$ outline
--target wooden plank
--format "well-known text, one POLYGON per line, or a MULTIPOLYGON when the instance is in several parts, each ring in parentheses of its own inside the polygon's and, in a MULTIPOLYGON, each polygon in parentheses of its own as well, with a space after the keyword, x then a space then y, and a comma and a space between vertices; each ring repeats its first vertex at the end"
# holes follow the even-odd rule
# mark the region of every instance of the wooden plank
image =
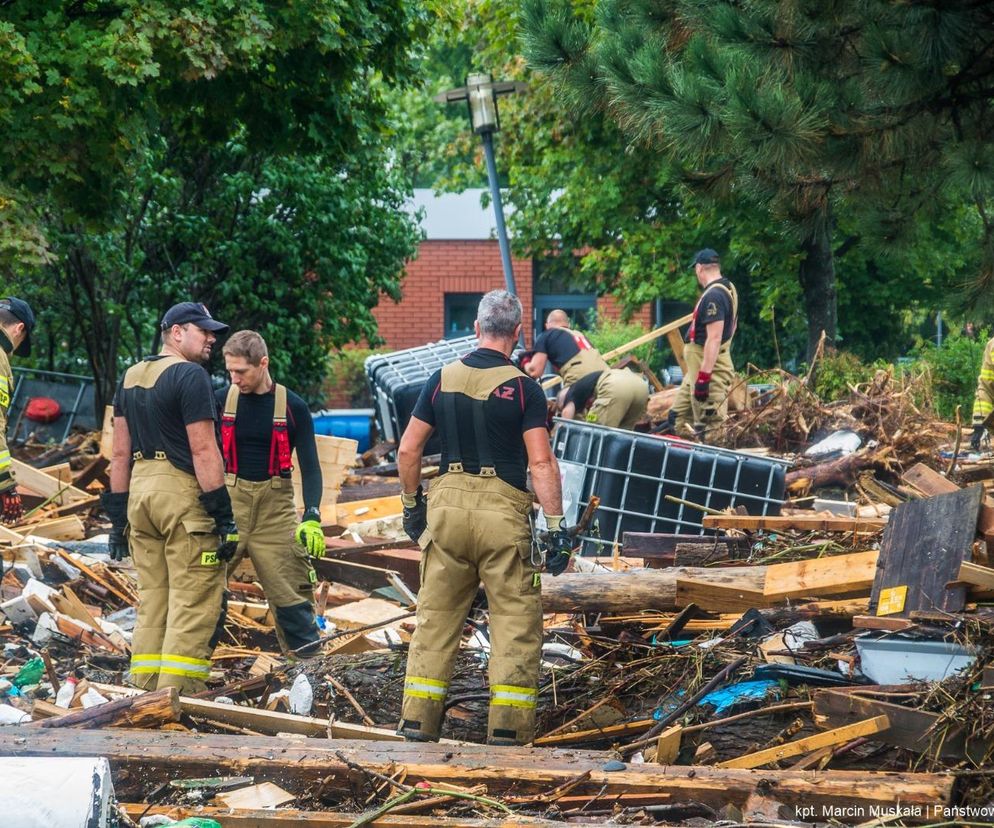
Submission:
POLYGON ((979 565, 963 560, 960 564, 957 580, 963 582, 989 590, 994 589, 994 569, 979 565))
POLYGON ((52 498, 52 503, 62 506, 93 500, 93 496, 88 492, 78 489, 70 484, 66 484, 23 462, 15 458, 12 461, 12 466, 18 485, 34 493, 47 498, 52 498))
POLYGON ((312 564, 320 577, 334 582, 348 585, 368 592, 383 587, 389 586, 389 574, 400 575, 398 573, 382 568, 327 557, 323 559, 312 559, 312 564))
POLYGON ((533 743, 537 746, 552 747, 594 741, 619 739, 627 736, 641 734, 648 730, 657 722, 653 718, 631 722, 566 733, 562 733, 536 738, 533 743))
POLYGON ((735 581, 723 584, 716 583, 711 579, 678 578, 676 584, 676 605, 683 608, 693 603, 705 610, 712 612, 741 612, 749 609, 769 606, 774 602, 765 597, 762 588, 762 574, 758 573, 751 577, 745 575, 735 581))
POLYGON ((336 507, 336 523, 344 527, 349 524, 402 514, 403 510, 399 494, 340 504, 336 507))
POLYGON ((874 533, 882 529, 889 523, 886 519, 858 518, 789 515, 775 516, 723 515, 704 515, 703 522, 704 528, 723 529, 786 531, 786 530, 809 531, 874 533))
POLYGON ((908 619, 898 617, 884 616, 857 615, 853 617, 853 627, 863 629, 873 629, 891 631, 899 631, 914 626, 913 622, 908 619))
POLYGON ((251 809, 256 810, 277 808, 293 801, 298 797, 291 793, 270 782, 264 782, 257 785, 253 785, 232 791, 219 793, 215 798, 228 807, 234 809, 251 809))
MULTIPOLYGON (((913 486, 927 496, 932 496, 960 491, 961 487, 949 480, 940 473, 921 463, 918 463, 901 476, 903 480, 913 486)), ((978 530, 982 535, 994 531, 994 500, 987 496, 981 506, 978 518, 978 530)))
POLYGON ((74 482, 70 465, 68 462, 58 464, 41 468, 40 471, 58 480, 64 484, 74 482))
MULTIPOLYGON (((145 803, 126 803, 119 805, 135 823, 144 816, 167 816, 178 821, 188 818, 213 819, 226 828, 287 828, 298 823, 308 828, 349 828, 357 821, 356 813, 340 813, 324 811, 303 811, 294 809, 266 810, 235 809, 206 806, 149 805, 145 803)), ((444 817, 420 815, 407 816, 388 814, 377 818, 370 825, 374 828, 563 828, 562 820, 551 821, 528 816, 505 815, 501 818, 476 819, 465 817, 444 817)))
POLYGON ((274 736, 279 733, 292 733, 315 737, 329 737, 337 739, 366 739, 395 742, 404 741, 391 729, 370 727, 336 721, 330 724, 327 720, 236 705, 229 705, 184 696, 179 699, 182 712, 195 718, 204 718, 213 721, 245 728, 261 733, 274 736))
POLYGON ((931 496, 959 491, 960 487, 952 481, 948 480, 945 476, 922 463, 917 463, 901 475, 903 481, 913 486, 927 496, 931 496))
POLYGON ((329 544, 328 556, 398 573, 406 585, 416 593, 420 588, 420 572, 421 552, 419 548, 413 547, 408 538, 401 541, 386 541, 349 547, 342 547, 336 550, 329 544), (384 545, 392 545, 400 548, 383 548, 384 545))
POLYGON ((871 590, 876 573, 878 553, 875 549, 867 552, 767 565, 763 590, 763 594, 768 601, 781 601, 789 598, 840 595, 871 590))
POLYGON ((854 739, 879 733, 890 727, 887 715, 880 715, 831 730, 733 759, 718 763, 717 768, 757 768, 775 761, 803 754, 829 746, 844 744, 854 739))
MULTIPOLYGON (((320 505, 323 519, 328 508, 328 517, 333 518, 335 505, 343 483, 350 469, 355 466, 358 444, 356 440, 326 435, 315 435, 319 466, 321 470, 323 491, 320 505)), ((295 505, 298 510, 303 510, 302 481, 297 458, 294 451, 292 477, 295 505)))
POLYGON ((64 517, 20 525, 16 528, 25 533, 55 540, 81 540, 86 538, 85 528, 81 519, 76 515, 71 515, 64 517))
POLYGON ((875 740, 897 747, 948 760, 960 760, 969 755, 975 762, 983 761, 986 748, 978 739, 968 744, 962 725, 953 725, 948 728, 933 728, 940 719, 938 714, 918 710, 871 698, 864 697, 848 690, 822 689, 814 693, 814 711, 816 724, 822 727, 838 727, 885 714, 890 722, 890 727, 876 736, 875 740))
POLYGON ((407 785, 422 781, 470 786, 485 784, 493 796, 507 792, 540 794, 565 783, 575 783, 570 795, 668 793, 678 801, 696 800, 719 808, 728 803, 742 805, 756 789, 775 790, 783 805, 852 805, 889 804, 941 806, 950 802, 955 778, 950 774, 903 773, 875 771, 753 771, 711 767, 693 768, 694 773, 674 772, 674 767, 649 764, 626 764, 623 770, 607 771, 603 765, 615 756, 609 752, 506 747, 496 751, 492 746, 314 739, 298 741, 267 737, 199 734, 166 731, 82 730, 69 734, 38 729, 29 740, 15 728, 0 729, 0 756, 106 757, 117 775, 123 771, 146 786, 183 776, 251 775, 257 782, 270 781, 298 794, 318 780, 325 780, 325 789, 349 791, 354 779, 343 759, 386 773, 391 767, 405 769, 407 785))
POLYGON ((655 749, 656 751, 654 760, 657 764, 668 765, 675 763, 680 751, 683 727, 679 725, 673 725, 662 732, 658 737, 655 749))
MULTIPOLYGON (((602 354, 603 359, 608 362, 640 346, 654 341, 662 336, 667 336, 692 321, 693 315, 689 314, 681 318, 661 326, 609 351, 602 354)), ((546 380, 542 384, 543 389, 553 387, 561 382, 561 377, 557 375, 546 380)), ((679 363, 683 356, 682 346, 679 351, 674 347, 674 354, 679 363)))
POLYGON ((749 544, 745 538, 741 538, 661 533, 624 532, 622 538, 622 553, 629 557, 639 557, 652 562, 658 561, 664 565, 691 566, 701 566, 735 557, 739 551, 747 549, 749 544), (683 560, 678 560, 678 552, 683 552, 683 560))
POLYGON ((971 559, 979 509, 982 496, 982 487, 975 487, 908 502, 894 508, 890 516, 890 523, 882 539, 877 570, 870 601, 870 614, 878 614, 882 591, 908 587, 901 610, 887 614, 903 617, 916 610, 962 611, 966 602, 966 585, 952 583, 958 576, 960 564, 971 559))

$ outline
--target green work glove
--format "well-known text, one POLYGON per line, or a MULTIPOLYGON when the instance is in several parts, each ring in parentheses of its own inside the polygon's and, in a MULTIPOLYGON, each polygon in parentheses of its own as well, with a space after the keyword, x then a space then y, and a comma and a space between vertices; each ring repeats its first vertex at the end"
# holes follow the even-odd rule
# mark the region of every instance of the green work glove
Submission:
POLYGON ((326 541, 322 528, 318 509, 310 508, 305 511, 300 524, 295 531, 295 538, 298 543, 304 546, 310 556, 316 558, 323 558, 326 551, 326 541))

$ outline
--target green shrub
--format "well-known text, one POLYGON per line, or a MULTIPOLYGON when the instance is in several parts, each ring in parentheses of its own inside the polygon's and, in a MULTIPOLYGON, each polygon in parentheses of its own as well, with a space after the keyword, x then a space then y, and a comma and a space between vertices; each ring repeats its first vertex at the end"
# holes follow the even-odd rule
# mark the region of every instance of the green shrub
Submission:
POLYGON ((962 421, 967 424, 970 420, 975 390, 984 350, 989 334, 985 331, 976 339, 970 339, 954 333, 946 339, 940 348, 929 342, 921 342, 912 353, 916 358, 915 367, 927 367, 931 376, 932 390, 936 412, 944 419, 954 419, 957 404, 961 406, 962 421))
POLYGON ((820 399, 826 402, 847 398, 851 392, 850 387, 870 382, 878 370, 890 368, 886 362, 879 360, 872 363, 865 363, 855 354, 845 351, 828 351, 818 361, 815 372, 813 390, 820 399))
MULTIPOLYGON (((641 336, 649 331, 645 326, 637 323, 624 323, 612 319, 600 317, 597 321, 595 328, 585 332, 591 343, 600 353, 604 354, 641 336)), ((655 350, 655 342, 650 342, 635 349, 632 354, 647 364, 652 365, 652 361, 655 350)))
POLYGON ((364 370, 364 360, 372 354, 384 352, 384 349, 350 348, 330 355, 322 389, 326 407, 329 400, 340 391, 344 390, 349 406, 356 408, 372 408, 372 400, 368 387, 364 370))

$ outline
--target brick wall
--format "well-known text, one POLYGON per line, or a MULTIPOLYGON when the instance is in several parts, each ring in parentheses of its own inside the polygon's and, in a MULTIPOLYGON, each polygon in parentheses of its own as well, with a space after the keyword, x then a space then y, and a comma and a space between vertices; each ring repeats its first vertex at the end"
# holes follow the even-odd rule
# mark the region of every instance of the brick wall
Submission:
MULTIPOLYGON (((618 321, 622 319, 621 307, 615 297, 608 295, 597 298, 597 309, 598 317, 610 319, 618 321)), ((633 314, 629 321, 634 324, 642 324, 648 331, 652 326, 652 303, 645 305, 633 314)))
MULTIPOLYGON (((380 335, 393 350, 415 347, 444 338, 445 293, 484 293, 505 286, 499 248, 496 241, 452 241, 430 240, 421 243, 418 258, 409 263, 401 287, 404 297, 399 304, 384 295, 373 312, 378 322, 380 335)), ((518 295, 522 302, 525 320, 531 320, 532 304, 532 263, 530 259, 513 259, 512 263, 518 295)), ((526 323, 525 340, 530 342, 531 336, 526 323)))

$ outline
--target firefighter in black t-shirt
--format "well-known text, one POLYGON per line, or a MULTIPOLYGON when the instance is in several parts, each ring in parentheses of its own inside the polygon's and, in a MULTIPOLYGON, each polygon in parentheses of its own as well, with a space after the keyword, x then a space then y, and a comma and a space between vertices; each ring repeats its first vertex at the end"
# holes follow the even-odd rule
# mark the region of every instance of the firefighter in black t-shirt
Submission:
POLYGON ((491 646, 489 665, 490 696, 488 743, 507 745, 527 743, 533 739, 542 635, 542 614, 539 571, 544 557, 547 570, 556 576, 567 568, 572 544, 563 526, 560 476, 546 430, 546 402, 540 387, 508 361, 521 331, 521 305, 517 298, 503 290, 486 293, 480 304, 475 326, 480 348, 436 372, 425 386, 399 445, 398 468, 404 492, 404 529, 422 548, 422 578, 417 604, 417 625, 409 650, 399 733, 409 740, 430 741, 439 739, 448 684, 465 621, 481 579, 489 602, 491 646), (420 484, 422 451, 436 428, 442 441, 441 474, 432 484, 426 501, 420 484), (545 511, 550 533, 534 551, 530 522, 534 498, 525 487, 529 468, 537 499, 545 511))
POLYGON ((308 557, 323 557, 326 550, 319 509, 322 493, 322 481, 311 415, 304 400, 284 386, 274 382, 269 371, 268 348, 261 334, 247 329, 230 335, 222 350, 232 385, 216 393, 222 411, 222 447, 227 483, 240 536, 239 549, 234 563, 243 555, 248 554, 274 614, 277 637, 284 652, 310 656, 319 638, 315 617, 313 585, 317 577, 308 557), (295 449, 301 473, 304 514, 299 524, 294 503, 291 456, 295 449))
POLYGON ((738 299, 734 285, 721 275, 719 255, 713 249, 707 248, 696 253, 693 262, 696 276, 703 291, 695 307, 684 353, 687 368, 670 413, 670 424, 678 434, 689 424, 698 435, 727 418, 727 397, 735 376, 730 350, 737 323, 738 299))
MULTIPOLYGON (((630 429, 645 415, 648 399, 648 386, 641 376, 627 369, 611 369, 600 354, 583 334, 569 329, 569 319, 565 311, 557 309, 550 312, 546 320, 545 329, 535 340, 533 353, 523 369, 536 379, 541 378, 548 360, 560 375, 566 387, 581 385, 584 389, 584 399, 593 398, 583 419, 606 426, 630 429)), ((574 406, 578 409, 586 408, 586 404, 574 406)), ((565 418, 572 418, 567 409, 565 418)))
POLYGON ((163 350, 128 369, 114 399, 113 454, 110 470, 110 491, 104 495, 103 504, 112 521, 110 557, 119 560, 131 553, 138 574, 139 600, 137 621, 132 642, 131 683, 148 690, 172 686, 187 694, 203 691, 210 672, 213 637, 221 615, 225 580, 225 562, 234 554, 238 539, 215 430, 216 404, 208 375, 201 363, 208 361, 214 341, 229 327, 212 318, 204 305, 187 301, 171 307, 162 319, 163 350))

